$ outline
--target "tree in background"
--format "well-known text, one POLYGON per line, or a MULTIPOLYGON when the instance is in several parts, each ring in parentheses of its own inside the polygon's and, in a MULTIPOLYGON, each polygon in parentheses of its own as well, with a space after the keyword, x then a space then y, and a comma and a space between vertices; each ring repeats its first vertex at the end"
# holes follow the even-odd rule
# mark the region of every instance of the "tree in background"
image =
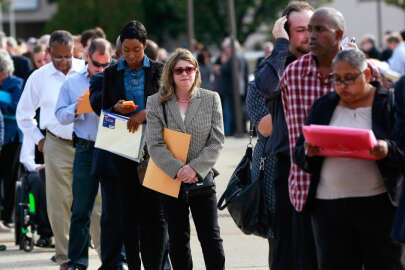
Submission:
POLYGON ((394 5, 399 7, 403 9, 404 11, 405 9, 405 1, 403 0, 385 0, 386 3, 390 5, 394 5))
MULTIPOLYGON (((47 24, 45 29, 47 33, 57 29, 65 29, 77 35, 86 29, 101 26, 105 31, 109 40, 114 41, 122 25, 131 20, 135 19, 143 22, 148 30, 150 37, 160 43, 168 39, 175 39, 181 35, 187 33, 186 24, 186 0, 62 0, 47 0, 59 3, 58 11, 47 24)), ((227 0, 194 0, 194 6, 196 39, 206 44, 220 44, 225 36, 229 35, 227 16, 227 0)), ((249 35, 256 31, 261 24, 271 24, 290 0, 234 0, 236 17, 237 35, 238 40, 243 43, 249 35)), ((315 0, 316 4, 320 5, 331 0, 315 0)))

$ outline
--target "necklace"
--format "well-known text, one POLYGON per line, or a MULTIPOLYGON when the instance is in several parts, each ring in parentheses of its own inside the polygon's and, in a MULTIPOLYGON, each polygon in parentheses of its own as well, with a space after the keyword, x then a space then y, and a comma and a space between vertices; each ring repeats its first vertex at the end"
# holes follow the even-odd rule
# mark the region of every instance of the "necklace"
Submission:
POLYGON ((189 103, 189 102, 188 98, 187 100, 182 100, 178 99, 177 102, 179 103, 183 103, 184 104, 189 103))

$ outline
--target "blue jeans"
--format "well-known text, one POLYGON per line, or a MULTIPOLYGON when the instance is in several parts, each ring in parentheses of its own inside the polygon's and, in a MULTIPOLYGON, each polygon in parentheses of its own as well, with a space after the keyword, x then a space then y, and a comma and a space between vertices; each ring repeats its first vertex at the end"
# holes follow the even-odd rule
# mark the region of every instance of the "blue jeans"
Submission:
POLYGON ((73 194, 72 213, 69 237, 69 243, 68 256, 71 263, 87 268, 88 264, 88 249, 90 238, 90 231, 89 233, 91 215, 99 187, 99 183, 102 182, 102 195, 109 195, 102 198, 101 236, 101 254, 103 265, 100 269, 114 269, 122 260, 122 237, 119 237, 120 228, 118 207, 114 205, 114 200, 117 205, 117 193, 106 189, 111 189, 107 182, 90 175, 94 148, 86 145, 77 144, 76 147, 73 171, 73 185, 72 183, 73 194), (108 216, 115 213, 115 217, 108 216))

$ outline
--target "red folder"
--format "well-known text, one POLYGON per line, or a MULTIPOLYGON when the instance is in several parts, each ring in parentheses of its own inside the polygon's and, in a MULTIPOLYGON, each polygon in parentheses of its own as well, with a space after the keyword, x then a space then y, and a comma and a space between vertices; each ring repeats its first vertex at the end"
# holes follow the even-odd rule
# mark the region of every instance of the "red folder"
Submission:
POLYGON ((309 125, 302 128, 306 142, 322 148, 322 150, 319 155, 321 156, 340 157, 367 159, 376 159, 375 157, 369 154, 369 150, 376 145, 377 141, 374 134, 371 130, 351 128, 347 128, 321 125, 309 125))

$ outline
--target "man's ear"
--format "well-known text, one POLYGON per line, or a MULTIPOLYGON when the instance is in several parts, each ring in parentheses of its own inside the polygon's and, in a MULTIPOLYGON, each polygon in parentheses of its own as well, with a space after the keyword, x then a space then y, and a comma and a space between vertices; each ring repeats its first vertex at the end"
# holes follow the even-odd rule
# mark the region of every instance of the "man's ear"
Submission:
POLYGON ((372 73, 370 68, 368 66, 367 68, 364 72, 365 77, 367 82, 370 82, 372 77, 372 73))
POLYGON ((343 39, 343 34, 344 34, 342 30, 341 29, 337 29, 336 32, 336 36, 337 40, 338 40, 342 41, 343 39))

